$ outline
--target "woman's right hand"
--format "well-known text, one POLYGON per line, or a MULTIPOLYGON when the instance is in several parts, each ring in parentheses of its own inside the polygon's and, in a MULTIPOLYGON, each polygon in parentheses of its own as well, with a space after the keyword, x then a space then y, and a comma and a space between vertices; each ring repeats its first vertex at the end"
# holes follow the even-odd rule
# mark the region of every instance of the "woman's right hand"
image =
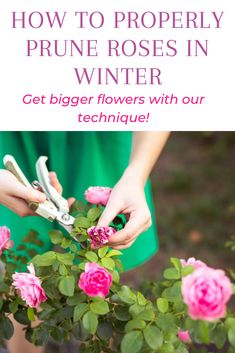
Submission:
MULTIPOLYGON (((21 183, 17 179, 12 173, 6 170, 0 170, 0 204, 2 204, 20 216, 23 217, 34 215, 36 215, 27 205, 28 202, 36 202, 40 203, 46 200, 45 194, 32 188, 26 187, 21 183)), ((60 194, 62 194, 62 187, 59 181, 55 172, 49 172, 49 176, 51 184, 56 190, 60 194)), ((68 200, 69 207, 71 207, 75 200, 72 196, 68 200)))
POLYGON ((0 170, 0 203, 10 209, 18 215, 23 217, 36 214, 26 204, 30 201, 37 202, 43 202, 46 200, 46 196, 41 192, 25 186, 17 180, 17 178, 10 172, 6 170, 0 170))

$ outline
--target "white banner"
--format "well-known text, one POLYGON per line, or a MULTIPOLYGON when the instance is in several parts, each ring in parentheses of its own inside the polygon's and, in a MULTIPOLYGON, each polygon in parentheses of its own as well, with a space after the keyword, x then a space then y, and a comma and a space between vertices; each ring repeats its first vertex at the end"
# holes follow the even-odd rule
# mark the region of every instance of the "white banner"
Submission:
POLYGON ((234 61, 235 53, 233 41, 234 31, 234 2, 230 0, 218 1, 195 0, 190 2, 185 0, 173 1, 169 0, 159 1, 146 0, 140 3, 132 0, 115 2, 111 1, 65 1, 57 0, 45 1, 12 0, 7 2, 2 0, 0 5, 1 61, 0 75, 1 79, 0 111, 1 115, 1 130, 235 130, 234 87, 235 76, 234 61))

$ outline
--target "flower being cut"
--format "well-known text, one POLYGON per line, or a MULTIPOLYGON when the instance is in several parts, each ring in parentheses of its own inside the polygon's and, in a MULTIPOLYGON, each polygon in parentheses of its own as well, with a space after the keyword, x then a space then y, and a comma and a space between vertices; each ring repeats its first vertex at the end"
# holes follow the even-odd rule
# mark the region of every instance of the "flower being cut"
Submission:
POLYGON ((96 263, 86 263, 85 268, 85 270, 80 276, 78 284, 79 288, 83 290, 85 294, 86 294, 91 297, 99 296, 101 297, 105 297, 109 294, 109 290, 112 284, 112 277, 110 273, 104 268, 100 266, 96 263))
POLYGON ((100 204, 104 206, 106 206, 107 203, 109 199, 112 189, 108 187, 105 187, 95 186, 93 187, 89 187, 85 192, 85 197, 87 201, 88 202, 92 204, 100 204))
POLYGON ((11 236, 10 229, 5 226, 1 226, 0 229, 0 255, 2 254, 3 250, 11 248, 14 244, 13 241, 10 240, 10 234, 11 236))
POLYGON ((103 227, 93 226, 87 230, 87 232, 91 240, 93 247, 98 248, 96 247, 100 247, 105 244, 108 243, 109 237, 115 234, 116 230, 112 227, 103 227))
POLYGON ((47 300, 47 297, 44 290, 41 285, 41 281, 35 274, 35 270, 33 264, 31 264, 27 267, 30 273, 16 273, 12 275, 13 281, 12 285, 19 291, 20 296, 30 307, 34 308, 38 308, 39 305, 47 300))

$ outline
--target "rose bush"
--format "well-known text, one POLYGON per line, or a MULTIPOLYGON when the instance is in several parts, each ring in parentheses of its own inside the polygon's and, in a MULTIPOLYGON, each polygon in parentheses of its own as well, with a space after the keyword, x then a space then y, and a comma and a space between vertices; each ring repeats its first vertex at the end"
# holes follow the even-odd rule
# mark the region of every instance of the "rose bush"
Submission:
POLYGON ((153 283, 146 282, 140 292, 120 283, 120 276, 122 265, 120 258, 121 252, 104 245, 113 231, 123 228, 125 221, 124 217, 119 215, 108 229, 96 227, 102 211, 101 201, 91 204, 91 198, 88 205, 76 200, 71 210, 76 218, 71 237, 57 230, 48 232, 50 239, 56 248, 39 255, 38 250, 42 244, 37 232, 31 230, 23 240, 16 252, 9 248, 10 233, 5 226, 0 236, 1 255, 0 278, 0 342, 2 346, 13 335, 14 329, 9 315, 12 314, 17 321, 24 325, 26 338, 35 345, 44 345, 50 339, 60 342, 74 338, 80 342, 80 353, 98 353, 102 352, 113 353, 163 353, 212 352, 235 353, 235 317, 228 305, 234 286, 228 276, 222 270, 212 269, 206 264, 193 258, 187 260, 171 258, 171 266, 164 271, 162 279, 153 283), (73 236, 79 237, 82 248, 73 240, 73 236), (39 318, 37 326, 31 323, 39 318))

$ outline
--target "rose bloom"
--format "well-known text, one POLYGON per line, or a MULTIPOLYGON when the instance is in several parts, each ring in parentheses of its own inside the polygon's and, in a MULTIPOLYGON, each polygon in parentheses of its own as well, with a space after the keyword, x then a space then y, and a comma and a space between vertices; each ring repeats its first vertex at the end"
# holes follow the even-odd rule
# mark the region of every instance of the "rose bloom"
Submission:
POLYGON ((183 267, 190 265, 191 266, 195 268, 193 269, 204 268, 208 266, 203 262, 199 260, 197 260, 193 257, 191 257, 187 260, 183 259, 180 260, 183 267))
POLYGON ((178 332, 178 336, 180 340, 184 343, 190 342, 191 340, 191 336, 190 338, 189 332, 188 330, 184 331, 183 330, 179 330, 178 332))
POLYGON ((88 202, 92 204, 103 204, 105 207, 109 199, 112 189, 108 187, 104 187, 97 186, 93 187, 89 187, 85 192, 85 197, 88 202))
POLYGON ((93 226, 88 229, 87 232, 91 240, 93 246, 95 247, 99 247, 107 243, 110 236, 111 236, 117 231, 112 227, 101 227, 93 226))
POLYGON ((12 285, 19 291, 20 296, 30 307, 34 308, 38 308, 38 307, 41 303, 46 301, 47 298, 44 290, 41 286, 41 281, 35 274, 35 270, 33 264, 28 265, 28 269, 30 273, 17 273, 13 274, 12 279, 13 277, 13 281, 12 285))
POLYGON ((10 240, 10 229, 5 226, 1 226, 3 227, 0 227, 0 255, 2 254, 3 250, 11 248, 14 244, 13 241, 10 240))
POLYGON ((78 284, 79 288, 83 290, 85 294, 91 297, 100 296, 100 297, 104 297, 108 295, 110 287, 111 287, 112 283, 112 277, 110 273, 104 268, 100 266, 96 263, 86 263, 85 267, 85 271, 80 275, 80 278, 78 284))
POLYGON ((204 320, 211 321, 224 317, 226 313, 226 304, 230 298, 232 294, 232 287, 231 283, 229 279, 222 270, 216 270, 212 268, 207 267, 203 267, 197 269, 191 274, 187 276, 182 279, 182 293, 184 301, 188 306, 189 312, 189 316, 193 319, 200 319, 204 320))

